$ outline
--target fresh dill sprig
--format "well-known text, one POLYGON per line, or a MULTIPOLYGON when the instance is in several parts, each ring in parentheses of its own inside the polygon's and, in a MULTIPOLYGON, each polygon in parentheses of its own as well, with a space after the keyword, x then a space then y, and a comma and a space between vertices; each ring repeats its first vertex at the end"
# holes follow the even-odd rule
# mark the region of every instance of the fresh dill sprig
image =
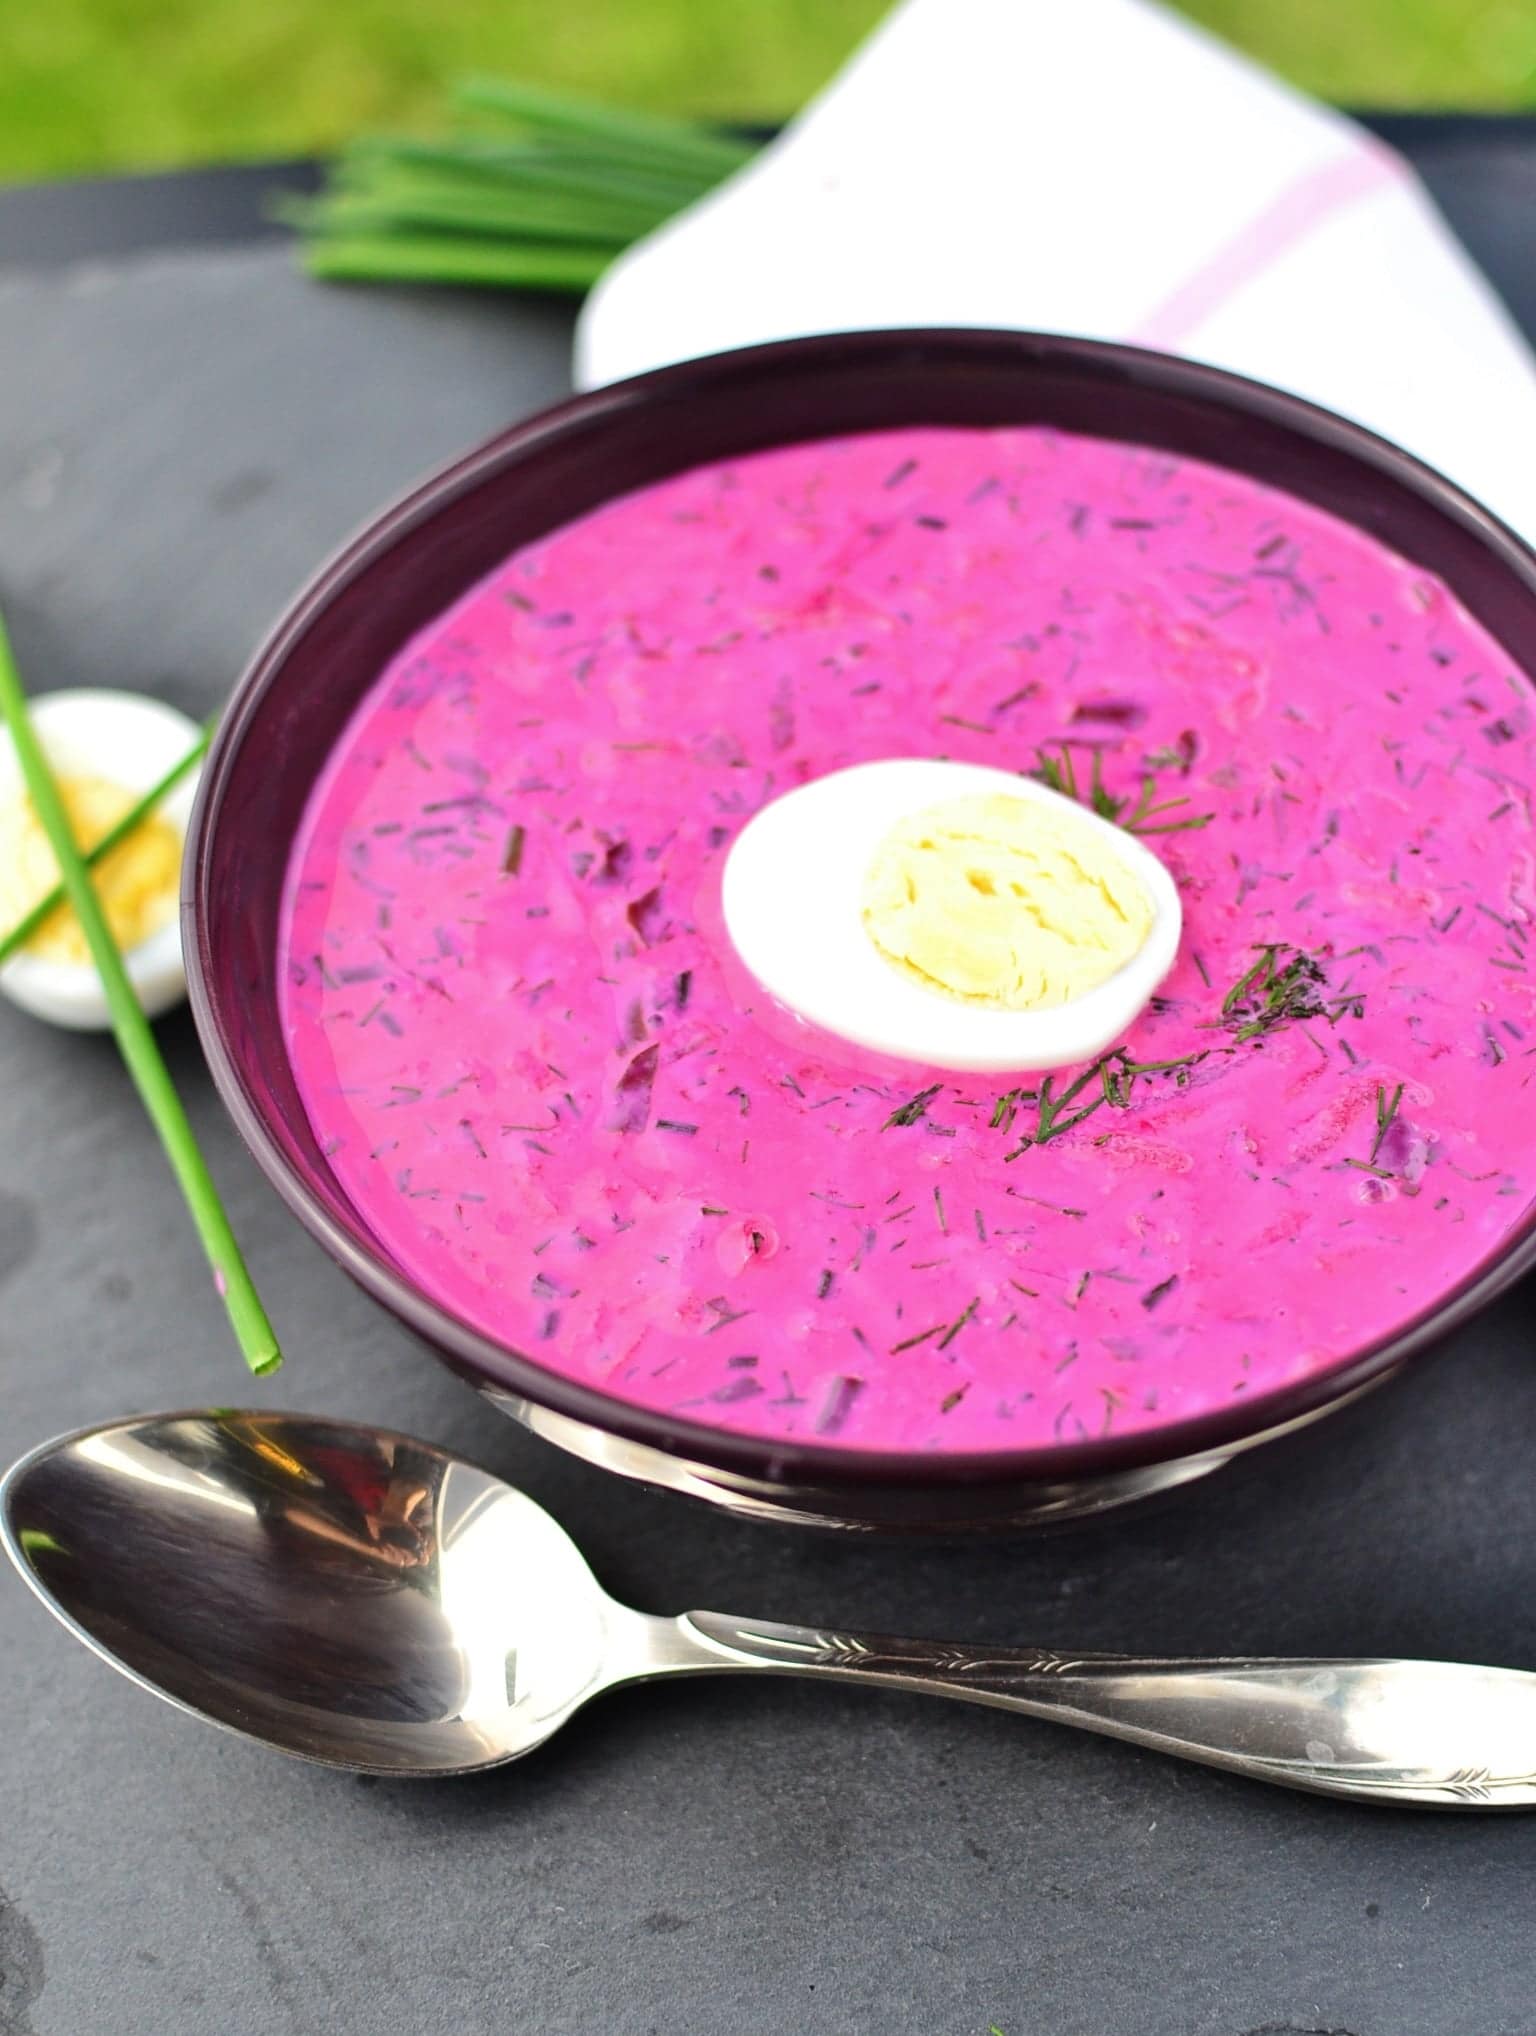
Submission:
MULTIPOLYGON (((1021 1111, 1034 1110, 1034 1121, 1005 1160, 1014 1161, 1033 1146, 1045 1144, 1069 1131, 1102 1107, 1130 1109, 1137 1081, 1159 1075, 1171 1075, 1179 1087, 1188 1082, 1189 1072, 1213 1051, 1225 1052, 1295 1022, 1323 1018, 1335 1025, 1343 1016, 1363 1016, 1363 993, 1329 995, 1326 971, 1321 958, 1283 943, 1266 943, 1256 948, 1257 958, 1225 993, 1219 1018, 1210 1024, 1232 1034, 1233 1046, 1204 1049, 1165 1059, 1138 1061, 1125 1047, 1115 1047, 1092 1062, 1058 1095, 1054 1075, 1048 1075, 1034 1088, 1015 1086, 994 1097, 989 1128, 1011 1131, 1021 1111), (1099 1093, 1083 1101, 1097 1080, 1099 1093)), ((1402 1083, 1389 1098, 1384 1088, 1377 1091, 1377 1136, 1369 1161, 1350 1161, 1371 1171, 1402 1100, 1402 1083)), ((925 1109, 929 1092, 923 1092, 891 1119, 891 1123, 912 1121, 906 1112, 925 1109)), ((1071 785, 1070 761, 1060 782, 1071 785)))
MULTIPOLYGON (((1187 796, 1158 801, 1155 797, 1157 787, 1155 777, 1148 775, 1143 778, 1139 796, 1134 806, 1123 818, 1120 810, 1110 816, 1129 833, 1142 837, 1203 829, 1215 818, 1211 811, 1174 820, 1159 820, 1159 816, 1191 803, 1187 796)), ((1122 809, 1129 801, 1120 801, 1122 809)))
POLYGON ((1075 801, 1080 801, 1071 754, 1067 744, 1061 743, 1059 759, 1050 755, 1044 747, 1037 749, 1037 763, 1035 769, 1027 774, 1053 791, 1075 801))
POLYGON ((1037 750, 1036 768, 1027 774, 1055 792, 1087 806, 1098 815, 1134 835, 1145 836, 1201 829, 1212 821, 1214 814, 1192 815, 1176 820, 1164 820, 1159 817, 1191 803, 1187 796, 1164 800, 1157 799, 1157 779, 1154 773, 1143 774, 1138 794, 1113 795, 1104 783, 1101 752, 1096 748, 1090 751, 1090 775, 1086 789, 1080 788, 1071 748, 1064 740, 1056 757, 1043 748, 1037 750))
POLYGON ((1012 1161, 1033 1145, 1043 1144, 1073 1128, 1104 1105, 1119 1109, 1129 1108, 1137 1078, 1189 1069, 1207 1057, 1208 1049, 1159 1061, 1137 1061, 1123 1048, 1116 1048, 1092 1062, 1059 1097, 1053 1093, 1055 1076, 1046 1076, 1037 1089, 1014 1088, 996 1097, 989 1128, 1010 1130, 1021 1108, 1032 1106, 1036 1112, 1036 1124, 1006 1158, 1012 1161), (1101 1091, 1092 1101, 1073 1107, 1097 1078, 1101 1091))
POLYGON ((1037 1090, 1020 1092, 1019 1102, 1035 1105, 1037 1116, 1034 1128, 1023 1136, 1019 1145, 1005 1156, 1006 1161, 1013 1161, 1033 1146, 1042 1145, 1080 1124, 1102 1106, 1106 1099, 1102 1092, 1091 1101, 1077 1108, 1072 1108, 1077 1099, 1100 1074, 1100 1062, 1095 1062, 1058 1097, 1053 1094, 1054 1076, 1045 1076, 1037 1090))

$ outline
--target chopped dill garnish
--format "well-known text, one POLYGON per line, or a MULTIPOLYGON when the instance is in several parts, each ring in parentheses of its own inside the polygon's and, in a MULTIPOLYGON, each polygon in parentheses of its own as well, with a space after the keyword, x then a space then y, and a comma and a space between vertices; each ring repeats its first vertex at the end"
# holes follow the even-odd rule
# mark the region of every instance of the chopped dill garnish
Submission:
POLYGON ((939 1323, 892 1346, 891 1354, 898 1354, 921 1344, 938 1334, 945 1328, 945 1324, 939 1323))
POLYGON ((990 1121, 990 1128, 1011 1129, 1018 1107, 1019 1101, 1024 1092, 1018 1088, 1014 1088, 1001 1095, 996 1099, 990 1121))
POLYGON ((1240 1044, 1291 1023, 1322 1018, 1335 1025, 1343 1016, 1362 1017, 1364 1000, 1359 992, 1327 997, 1328 980, 1323 962, 1316 956, 1282 942, 1257 945, 1258 959, 1235 981, 1223 999, 1220 1022, 1240 1044))
POLYGON ((933 1098, 939 1094, 943 1084, 936 1083, 912 1096, 908 1101, 897 1108, 886 1121, 882 1129, 906 1127, 916 1124, 923 1118, 933 1098))
POLYGON ((1399 1082, 1389 1097, 1384 1085, 1378 1084, 1375 1105, 1376 1129, 1368 1160, 1345 1158, 1342 1164, 1382 1179, 1395 1179, 1396 1175, 1389 1169, 1376 1164, 1382 1145, 1398 1114, 1406 1084, 1399 1082))
POLYGON ((1165 1072, 1174 1072, 1194 1066, 1207 1057, 1205 1050, 1170 1059, 1140 1062, 1134 1060, 1122 1049, 1117 1049, 1104 1057, 1098 1065, 1104 1091, 1104 1099, 1112 1108, 1129 1109, 1135 1083, 1138 1077, 1165 1072))
POLYGON ((980 1296, 975 1296, 961 1314, 945 1331, 937 1347, 942 1350, 948 1347, 957 1337, 974 1315, 979 1304, 980 1296))
POLYGON ((1398 1114, 1405 1087, 1405 1083, 1399 1081, 1389 1101, 1384 1085, 1378 1085, 1376 1097, 1376 1133, 1371 1150, 1368 1163, 1374 1166, 1384 1140, 1398 1114))

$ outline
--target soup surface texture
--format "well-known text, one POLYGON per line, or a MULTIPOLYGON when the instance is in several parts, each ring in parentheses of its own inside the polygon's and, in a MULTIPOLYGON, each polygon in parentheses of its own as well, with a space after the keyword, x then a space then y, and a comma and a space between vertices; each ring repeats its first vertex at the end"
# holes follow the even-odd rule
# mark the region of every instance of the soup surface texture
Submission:
POLYGON ((1329 1367, 1410 1320, 1471 1274, 1525 1220, 1536 1162, 1532 689, 1504 652, 1431 577, 1330 516, 1242 477, 1145 449, 1037 430, 916 429, 801 445, 687 473, 619 500, 520 551, 405 648, 368 693, 322 772, 291 855, 281 971, 291 1061, 315 1132, 343 1189, 393 1262, 441 1306, 545 1367, 633 1402, 721 1427, 859 1448, 978 1451, 1080 1441, 1205 1413, 1329 1367), (982 1078, 870 1059, 771 1006, 737 964, 720 920, 720 869, 734 836, 766 800, 845 765, 889 756, 948 757, 1070 780, 1145 833, 1179 882, 1185 929, 1175 972, 1107 1060, 1051 1077, 982 1078))

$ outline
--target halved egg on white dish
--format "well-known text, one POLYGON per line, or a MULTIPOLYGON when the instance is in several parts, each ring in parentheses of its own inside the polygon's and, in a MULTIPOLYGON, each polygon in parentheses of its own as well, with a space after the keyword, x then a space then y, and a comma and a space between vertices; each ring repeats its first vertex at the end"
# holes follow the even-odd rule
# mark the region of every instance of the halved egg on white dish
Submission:
MULTIPOLYGON (((78 832, 87 844, 100 837, 191 750, 201 735, 198 725, 176 709, 149 696, 107 689, 70 689, 33 698, 30 715, 78 832)), ((151 819, 93 867, 100 897, 122 947, 129 976, 148 1015, 155 1016, 181 1000, 186 986, 179 927, 179 878, 199 771, 194 769, 170 791, 151 819)), ((74 916, 61 911, 0 968, 0 991, 31 1014, 75 1030, 105 1029, 111 1022, 105 996, 74 916)), ((56 863, 29 800, 11 737, 0 729, 0 931, 17 923, 57 881, 56 863)))
POLYGON ((1122 1037, 1174 964, 1183 922, 1177 886, 1161 859, 1129 832, 1036 780, 995 768, 934 759, 887 759, 841 769, 775 798, 752 818, 730 849, 721 884, 726 932, 746 968, 780 1004, 827 1032, 887 1056, 956 1071, 1033 1072, 1091 1060, 1122 1037))

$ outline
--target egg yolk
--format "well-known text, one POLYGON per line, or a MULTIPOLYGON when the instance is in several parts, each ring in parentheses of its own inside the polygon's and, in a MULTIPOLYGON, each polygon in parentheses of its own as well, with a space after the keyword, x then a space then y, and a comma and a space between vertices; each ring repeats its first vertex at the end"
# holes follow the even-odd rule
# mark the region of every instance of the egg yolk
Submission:
MULTIPOLYGON (((161 817, 150 817, 92 867, 92 876, 114 938, 125 952, 140 944, 175 916, 183 844, 178 829, 161 817)), ((30 799, 21 797, 0 815, 0 926, 14 925, 57 885, 59 872, 49 841, 30 799)), ((135 794, 105 780, 80 776, 60 779, 59 788, 73 835, 83 850, 89 850, 135 803, 135 794)), ((45 920, 21 951, 49 960, 85 964, 90 958, 82 929, 68 905, 61 905, 45 920)))
POLYGON ((882 956, 905 975, 937 993, 968 1003, 1016 1011, 1062 1005, 1101 984, 1134 956, 1153 928, 1153 904, 1135 871, 1102 834, 1067 808, 999 794, 955 799, 903 817, 882 840, 865 877, 862 904, 864 929, 882 956))

